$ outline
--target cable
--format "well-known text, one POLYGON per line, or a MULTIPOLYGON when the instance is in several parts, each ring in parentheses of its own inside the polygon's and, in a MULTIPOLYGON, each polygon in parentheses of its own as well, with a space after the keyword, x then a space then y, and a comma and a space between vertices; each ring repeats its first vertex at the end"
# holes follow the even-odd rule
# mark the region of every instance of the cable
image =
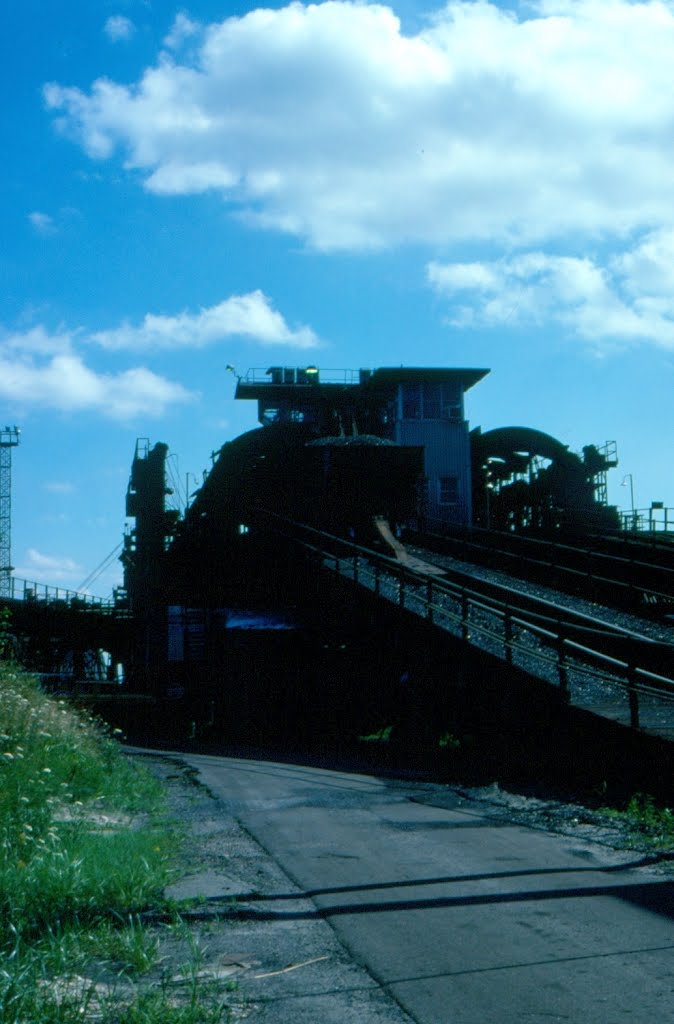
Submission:
POLYGON ((92 584, 110 564, 122 549, 124 541, 118 544, 79 586, 76 591, 81 592, 92 584))

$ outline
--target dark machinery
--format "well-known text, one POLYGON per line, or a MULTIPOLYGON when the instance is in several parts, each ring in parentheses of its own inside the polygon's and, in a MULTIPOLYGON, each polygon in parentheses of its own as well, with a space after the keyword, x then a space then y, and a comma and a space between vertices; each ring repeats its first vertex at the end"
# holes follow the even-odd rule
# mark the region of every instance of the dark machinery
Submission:
POLYGON ((402 446, 381 438, 322 436, 312 424, 279 423, 254 429, 223 445, 188 510, 180 521, 165 511, 166 481, 165 477, 166 445, 137 446, 127 498, 127 513, 135 518, 135 527, 127 533, 124 556, 125 578, 135 640, 128 675, 137 689, 151 693, 182 694, 200 679, 199 688, 219 693, 235 677, 263 676, 262 660, 277 662, 281 650, 285 651, 283 672, 293 673, 293 610, 307 600, 302 563, 269 525, 269 513, 373 546, 386 541, 380 523, 403 524, 416 515, 424 449, 402 446), (258 624, 241 628, 243 620, 258 624), (196 676, 188 666, 200 665, 196 676), (285 621, 280 630, 271 623, 285 621))
POLYGON ((513 532, 536 531, 604 532, 620 528, 617 510, 605 504, 605 472, 616 464, 615 446, 608 444, 601 450, 592 445, 584 447, 582 459, 548 434, 526 427, 505 427, 482 433, 478 430, 471 433, 471 450, 473 493, 473 523, 484 528, 513 532))
POLYGON ((215 620, 233 610, 286 608, 303 601, 301 567, 294 562, 289 548, 269 526, 274 515, 401 557, 400 533, 407 527, 419 531, 430 521, 448 529, 455 523, 511 531, 605 530, 618 524, 615 511, 605 505, 605 471, 615 463, 610 454, 588 446, 580 458, 547 434, 521 427, 469 433, 463 414, 463 393, 487 371, 405 368, 366 371, 332 382, 312 367, 302 371, 275 368, 237 380, 237 397, 257 400, 260 426, 223 445, 183 517, 165 508, 167 446, 141 441, 136 449, 127 498, 127 514, 136 520, 124 541, 125 584, 135 629, 133 676, 142 687, 144 670, 166 679, 177 656, 170 623, 182 617, 181 651, 188 642, 204 663, 214 660, 215 620))
MULTIPOLYGON (((416 431, 420 444, 398 443, 382 434, 358 433, 355 423, 348 434, 342 427, 349 418, 338 405, 361 394, 352 388, 320 391, 317 386, 293 384, 289 385, 293 404, 288 415, 270 421, 266 404, 262 410, 265 425, 247 432, 222 446, 183 520, 164 510, 166 445, 141 443, 135 454, 127 501, 127 513, 136 519, 135 528, 127 535, 124 556, 126 586, 133 614, 149 619, 166 604, 206 598, 217 601, 214 580, 236 579, 235 565, 244 574, 255 536, 261 544, 258 516, 261 509, 370 546, 382 542, 381 520, 393 527, 422 527, 428 496, 428 453, 449 442, 444 438, 445 420, 416 431), (336 408, 340 415, 327 418, 307 415, 318 395, 324 408, 336 408), (334 435, 334 421, 340 422, 340 434, 334 435), (304 401, 300 417, 295 406, 304 401)), ((470 476, 472 480, 472 525, 507 531, 609 531, 619 526, 616 511, 605 502, 605 471, 616 463, 614 448, 585 447, 581 458, 550 435, 526 427, 506 427, 483 433, 475 429, 470 435, 470 476)), ((266 385, 258 388, 267 401, 266 385)))
POLYGON ((363 540, 371 538, 371 519, 376 514, 398 522, 416 516, 417 486, 423 470, 421 447, 403 447, 381 438, 369 436, 324 437, 302 424, 277 424, 250 431, 223 446, 213 467, 185 520, 188 529, 205 516, 217 519, 222 530, 237 530, 240 524, 248 524, 252 512, 260 507, 338 534, 360 534, 363 540))
POLYGON ((256 428, 223 445, 183 520, 164 511, 166 446, 160 443, 150 450, 145 443, 136 449, 127 501, 127 514, 136 518, 135 528, 127 534, 124 553, 125 585, 134 614, 151 615, 154 609, 171 601, 181 603, 207 588, 207 578, 228 579, 243 548, 247 558, 252 547, 249 536, 263 510, 372 546, 382 537, 374 522, 376 516, 394 525, 411 523, 417 515, 419 482, 423 473, 423 449, 369 436, 324 437, 309 425, 285 423, 256 428))
POLYGON ((250 533, 255 537, 260 514, 264 510, 371 546, 379 536, 373 519, 380 516, 393 524, 407 524, 417 515, 419 481, 422 476, 423 450, 419 447, 400 446, 377 437, 320 437, 309 425, 285 423, 256 428, 223 445, 206 480, 176 531, 165 561, 170 568, 169 589, 176 589, 180 580, 187 580, 187 590, 193 591, 197 581, 192 578, 206 564, 211 572, 224 559, 223 576, 231 576, 232 563, 243 546, 251 550, 250 533))

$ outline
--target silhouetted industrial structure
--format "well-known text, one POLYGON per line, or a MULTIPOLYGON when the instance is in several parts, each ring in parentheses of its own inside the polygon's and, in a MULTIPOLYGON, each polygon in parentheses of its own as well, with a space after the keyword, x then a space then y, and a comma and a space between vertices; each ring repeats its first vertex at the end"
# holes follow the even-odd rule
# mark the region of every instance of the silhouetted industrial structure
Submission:
POLYGON ((581 458, 554 438, 540 431, 523 427, 505 427, 482 433, 477 429, 471 436, 474 507, 474 525, 504 531, 605 531, 619 527, 618 511, 607 504, 606 473, 618 464, 615 442, 608 442, 600 449, 593 445, 585 446, 581 458))
POLYGON ((11 428, 7 426, 0 430, 0 597, 9 597, 11 593, 11 465, 12 448, 19 444, 19 429, 15 426, 11 428))
POLYGON ((251 370, 237 379, 235 399, 256 401, 260 426, 223 445, 183 517, 166 509, 166 444, 137 443, 127 495, 127 515, 136 522, 127 532, 123 556, 126 590, 138 637, 130 675, 146 687, 150 675, 179 688, 184 662, 216 664, 230 638, 255 629, 259 645, 266 630, 279 645, 282 631, 291 631, 296 567, 284 564, 284 549, 261 516, 276 516, 369 546, 387 550, 406 531, 468 529, 475 525, 520 532, 618 526, 616 511, 606 505, 605 473, 616 462, 614 445, 601 450, 589 445, 579 457, 551 436, 522 426, 470 433, 464 410, 464 394, 489 372, 472 368, 389 368, 336 371, 275 366, 265 370, 251 370))
MULTIPOLYGON (((369 480, 374 472, 382 489, 386 479, 394 486, 396 481, 387 467, 377 471, 377 459, 385 459, 382 442, 402 448, 420 449, 421 465, 416 482, 420 489, 416 501, 418 514, 465 526, 471 522, 471 485, 470 440, 464 413, 464 394, 490 371, 484 369, 454 368, 384 368, 373 370, 319 372, 317 368, 274 367, 266 371, 252 370, 237 382, 235 399, 258 400, 258 420, 264 427, 303 424, 309 445, 317 438, 330 449, 332 458, 349 443, 359 448, 352 461, 371 459, 364 475, 369 480)), ((371 516, 378 498, 370 494, 371 503, 364 511, 371 516)), ((345 489, 335 493, 334 500, 341 503, 345 497, 345 489)), ((301 480, 296 480, 296 489, 302 490, 301 480)))

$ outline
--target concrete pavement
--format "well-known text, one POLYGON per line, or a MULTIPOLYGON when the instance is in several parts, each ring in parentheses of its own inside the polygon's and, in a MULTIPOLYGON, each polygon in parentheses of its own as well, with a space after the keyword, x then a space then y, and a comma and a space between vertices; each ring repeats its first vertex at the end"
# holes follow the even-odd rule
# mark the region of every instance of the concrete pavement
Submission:
POLYGON ((204 854, 201 866, 177 893, 205 896, 206 917, 226 926, 222 934, 246 947, 240 957, 258 960, 258 968, 243 969, 237 979, 243 1000, 263 1023, 355 1021, 371 1024, 512 1024, 527 1021, 617 1024, 623 1021, 674 1020, 674 884, 633 853, 614 850, 576 836, 561 836, 496 819, 486 806, 432 783, 405 782, 285 764, 188 754, 179 757, 205 788, 196 791, 203 806, 191 826, 204 854))

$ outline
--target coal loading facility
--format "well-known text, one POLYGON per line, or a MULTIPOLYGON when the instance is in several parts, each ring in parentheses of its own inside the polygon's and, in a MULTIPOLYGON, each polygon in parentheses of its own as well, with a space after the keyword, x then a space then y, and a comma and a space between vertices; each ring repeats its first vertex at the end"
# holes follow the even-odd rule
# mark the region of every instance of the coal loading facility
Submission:
MULTIPOLYGON (((469 529, 492 515, 501 529, 561 528, 573 518, 594 523, 607 514, 598 483, 611 460, 582 460, 551 437, 523 429, 471 434, 464 412, 464 394, 489 372, 481 368, 386 368, 352 371, 326 371, 311 367, 251 370, 237 380, 235 399, 256 401, 259 426, 224 444, 181 518, 166 508, 166 445, 137 444, 127 495, 127 515, 135 521, 126 533, 123 557, 126 590, 136 632, 135 652, 126 674, 136 688, 178 701, 216 699, 247 679, 245 704, 251 703, 251 679, 269 678, 269 665, 274 663, 278 687, 287 693, 297 684, 299 660, 315 659, 317 672, 326 674, 319 661, 332 642, 321 633, 303 565, 270 525, 277 518, 390 553, 408 531, 469 529), (500 496, 520 494, 526 472, 527 499, 519 505, 500 496)), ((235 710, 241 721, 247 714, 241 703, 235 710)))
POLYGON ((512 426, 481 432, 478 427, 471 435, 471 450, 474 510, 473 525, 502 531, 547 533, 551 531, 580 532, 618 530, 620 523, 616 508, 607 505, 607 471, 617 465, 616 444, 609 441, 600 448, 593 445, 584 446, 582 457, 572 452, 558 440, 538 430, 512 426))

